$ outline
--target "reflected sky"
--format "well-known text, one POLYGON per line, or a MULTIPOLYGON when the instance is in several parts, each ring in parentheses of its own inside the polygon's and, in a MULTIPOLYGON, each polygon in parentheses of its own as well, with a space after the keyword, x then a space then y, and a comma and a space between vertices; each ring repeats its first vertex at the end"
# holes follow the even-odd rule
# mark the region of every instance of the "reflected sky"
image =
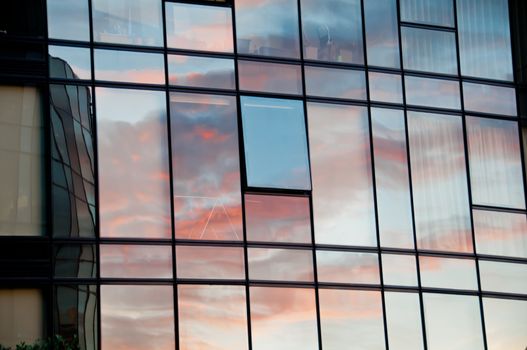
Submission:
POLYGON ((405 83, 407 104, 412 105, 441 108, 456 109, 461 109, 459 83, 456 81, 409 76, 405 76, 405 83))
POLYGON ((177 278, 227 279, 245 279, 244 249, 240 247, 197 246, 188 246, 178 245, 176 248, 176 258, 177 278))
POLYGON ((475 261, 470 259, 455 259, 427 256, 419 256, 421 283, 423 287, 442 288, 476 290, 478 289, 476 269, 475 261))
POLYGON ((484 291, 509 293, 526 294, 527 296, 527 264, 523 263, 512 263, 480 260, 479 263, 481 283, 481 289, 484 291))
POLYGON ((397 0, 366 0, 364 4, 366 35, 368 65, 395 68, 400 68, 398 23, 397 14, 397 0))
POLYGON ((313 254, 311 250, 289 249, 248 248, 249 276, 251 280, 293 281, 304 282, 313 282, 314 278, 313 265, 313 254))
POLYGON ((196 56, 176 55, 168 55, 169 85, 197 87, 217 88, 226 89, 235 89, 234 66, 234 61, 231 59, 213 58, 196 56))
POLYGON ((165 84, 164 61, 162 54, 115 50, 94 49, 95 75, 95 80, 117 81, 135 83, 165 84))
POLYGON ((416 264, 416 259, 414 255, 383 254, 382 255, 383 279, 383 283, 387 285, 412 286, 417 287, 418 283, 416 264))
POLYGON ((506 87, 473 83, 463 82, 463 92, 464 106, 465 110, 479 112, 497 114, 509 116, 517 116, 515 89, 506 87))
MULTIPOLYGON (((91 69, 90 48, 58 46, 50 45, 48 48, 49 55, 65 62, 76 76, 72 79, 91 79, 91 69)), ((65 65, 54 64, 54 62, 50 60, 50 77, 55 78, 67 78, 67 69, 65 65)))
POLYGON ((369 284, 380 284, 378 260, 378 255, 375 253, 369 253, 338 251, 317 250, 316 254, 317 262, 317 274, 319 282, 336 283, 369 284))
POLYGON ((397 74, 390 74, 375 72, 368 72, 369 79, 370 99, 373 101, 377 101, 393 103, 403 103, 403 98, 401 75, 397 74))
POLYGON ((366 100, 366 81, 364 71, 344 69, 327 68, 311 66, 305 66, 306 94, 309 96, 314 96, 336 98, 366 100))
POLYGON ((389 345, 390 350, 422 350, 424 345, 422 336, 421 315, 419 296, 417 293, 407 293, 385 292, 384 296, 385 300, 386 317, 389 345))
POLYGON ((523 300, 514 300, 487 298, 483 298, 483 303, 488 350, 498 350, 523 349, 527 343, 527 332, 525 332, 527 323, 527 301, 523 300))
POLYGON ((271 92, 276 93, 293 94, 297 95, 302 94, 302 82, 301 65, 281 64, 265 62, 248 61, 238 60, 239 88, 241 90, 271 92))
POLYGON ((118 245, 100 244, 100 269, 101 277, 128 278, 172 278, 172 250, 170 246, 136 245, 118 245))
POLYGON ((410 22, 427 24, 451 27, 454 27, 454 19, 453 0, 422 0, 418 1, 412 0, 402 0, 400 4, 401 17, 401 21, 406 21, 410 22))
POLYGON ((47 15, 48 33, 49 38, 70 40, 89 41, 90 39, 89 24, 89 17, 88 0, 70 0, 66 1, 60 0, 46 0, 47 15))

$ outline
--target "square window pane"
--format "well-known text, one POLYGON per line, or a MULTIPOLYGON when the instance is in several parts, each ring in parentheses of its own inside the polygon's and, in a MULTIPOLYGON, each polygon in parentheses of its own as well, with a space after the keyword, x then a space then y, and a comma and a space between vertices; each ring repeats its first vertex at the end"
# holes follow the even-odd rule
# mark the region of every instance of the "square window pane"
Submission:
POLYGON ((126 245, 100 244, 100 256, 101 262, 100 273, 102 278, 172 278, 172 250, 170 246, 140 245, 126 245))
POLYGON ((477 290, 478 288, 475 260, 469 259, 460 259, 425 256, 419 256, 421 283, 422 287, 457 289, 472 290, 477 290))
POLYGON ((245 268, 244 251, 242 247, 197 246, 176 245, 176 258, 177 278, 184 279, 245 279, 245 268))
POLYGON ((302 94, 302 77, 300 65, 282 64, 263 62, 238 60, 239 90, 256 91, 300 95, 302 94))
POLYGON ((199 87, 225 89, 235 89, 234 64, 234 60, 230 59, 213 58, 197 56, 177 55, 168 55, 169 84, 177 86, 199 87))
POLYGON ((403 101, 402 84, 402 80, 400 74, 390 74, 375 72, 368 72, 369 80, 370 100, 376 101, 401 104, 403 101))
POLYGON ((390 285, 416 287, 418 286, 418 282, 416 264, 416 259, 414 255, 383 254, 382 253, 383 283, 386 285, 390 285))
POLYGON ((453 109, 461 109, 459 85, 458 81, 425 78, 410 76, 405 76, 405 83, 407 104, 412 105, 438 108, 453 109))
POLYGON ((378 263, 378 255, 375 253, 365 253, 357 252, 337 251, 317 250, 316 254, 317 260, 317 274, 319 282, 332 283, 361 284, 380 284, 379 268, 378 263))
POLYGON ((51 45, 48 47, 49 57, 49 75, 51 78, 72 79, 91 79, 91 54, 89 48, 78 47, 56 46, 51 45))
POLYGON ((452 27, 454 26, 454 11, 453 7, 454 5, 453 0, 421 0, 417 1, 413 0, 403 0, 400 2, 401 14, 401 20, 410 22, 452 27))
POLYGON ((48 34, 49 38, 70 40, 89 41, 90 39, 89 24, 89 15, 88 0, 70 0, 66 1, 60 0, 47 0, 46 3, 47 12, 48 34))
POLYGON ((164 59, 162 54, 115 50, 95 49, 94 52, 95 72, 94 72, 96 80, 136 83, 161 84, 165 83, 164 59))
POLYGON ((313 265, 313 255, 312 250, 263 248, 248 248, 249 278, 253 280, 286 281, 307 282, 312 282, 314 278, 313 265))
POLYGON ((366 100, 366 80, 364 71, 344 69, 328 68, 309 66, 305 66, 306 94, 310 96, 346 99, 366 100))

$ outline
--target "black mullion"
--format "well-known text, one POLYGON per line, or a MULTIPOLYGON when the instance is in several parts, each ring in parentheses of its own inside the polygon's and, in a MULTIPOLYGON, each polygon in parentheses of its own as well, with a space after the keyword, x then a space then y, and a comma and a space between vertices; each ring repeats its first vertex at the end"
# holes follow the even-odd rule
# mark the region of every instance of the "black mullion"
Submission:
POLYGON ((449 32, 453 33, 456 31, 455 27, 451 27, 440 25, 431 24, 419 23, 415 22, 403 21, 401 19, 400 24, 401 26, 415 28, 421 29, 438 31, 445 32, 449 32))

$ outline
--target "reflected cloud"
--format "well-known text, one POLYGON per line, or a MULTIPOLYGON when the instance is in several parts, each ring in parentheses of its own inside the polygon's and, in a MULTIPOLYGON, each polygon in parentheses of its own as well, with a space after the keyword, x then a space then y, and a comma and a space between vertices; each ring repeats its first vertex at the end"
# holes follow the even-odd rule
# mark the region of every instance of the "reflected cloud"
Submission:
POLYGON ((169 83, 172 85, 230 89, 235 89, 234 66, 234 61, 230 59, 222 59, 196 56, 168 55, 169 73, 169 83))
POLYGON ((297 65, 281 64, 262 62, 238 60, 238 66, 240 90, 255 91, 295 94, 302 94, 302 86, 301 67, 297 65))
POLYGON ((314 282, 313 259, 313 255, 311 250, 281 249, 255 248, 248 248, 249 279, 254 280, 290 281, 307 282, 314 282))
POLYGON ((317 274, 319 282, 338 283, 369 284, 380 284, 378 257, 376 253, 365 253, 338 251, 329 251, 317 250, 317 274))
POLYGON ((172 251, 170 246, 165 246, 114 245, 100 244, 101 277, 128 278, 172 278, 172 251))
POLYGON ((306 95, 325 97, 364 100, 366 99, 366 81, 364 71, 316 67, 312 66, 305 66, 306 91, 306 95))
POLYGON ((180 245, 176 247, 176 256, 177 278, 227 279, 245 279, 245 271, 244 250, 240 247, 197 246, 186 246, 180 245))

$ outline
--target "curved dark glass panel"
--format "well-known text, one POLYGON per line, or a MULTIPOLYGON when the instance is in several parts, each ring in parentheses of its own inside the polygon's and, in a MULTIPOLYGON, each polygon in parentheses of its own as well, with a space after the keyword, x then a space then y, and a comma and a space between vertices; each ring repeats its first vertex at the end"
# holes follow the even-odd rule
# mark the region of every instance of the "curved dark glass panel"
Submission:
POLYGON ((385 292, 384 297, 385 301, 386 319, 389 347, 392 350, 422 350, 424 346, 421 321, 421 314, 419 296, 417 293, 409 293, 385 292))
POLYGON ((479 260, 479 267, 482 291, 522 294, 527 294, 527 264, 523 263, 515 263, 479 260))
POLYGON ((475 260, 470 259, 461 259, 425 256, 420 256, 419 260, 421 283, 422 287, 455 289, 472 290, 478 290, 478 285, 475 260))
POLYGON ((302 74, 300 65, 283 64, 264 62, 238 60, 239 89, 247 91, 257 91, 298 95, 302 95, 302 74))
POLYGON ((365 0, 364 5, 366 36, 366 40, 368 65, 395 68, 400 68, 398 23, 397 12, 397 0, 365 0))
POLYGON ((523 300, 516 300, 489 298, 483 298, 483 306, 485 318, 485 325, 488 350, 517 349, 521 349, 525 346, 527 338, 525 331, 525 326, 527 323, 527 301, 523 300))
POLYGON ((48 38, 71 40, 88 41, 90 40, 89 17, 89 9, 88 0, 70 0, 66 1, 60 0, 47 0, 46 3, 47 12, 48 34, 48 38))
POLYGON ((245 268, 244 251, 242 247, 199 246, 176 245, 176 257, 177 279, 227 279, 231 280, 240 279, 245 279, 245 268))
POLYGON ((347 99, 366 100, 366 80, 364 71, 356 70, 332 68, 309 66, 305 66, 306 94, 309 96, 347 99))
POLYGON ((102 278, 172 278, 172 250, 170 246, 152 245, 128 245, 106 244, 99 245, 100 253, 100 274, 102 278))
POLYGON ((168 55, 169 84, 177 86, 199 87, 225 89, 235 89, 234 64, 234 60, 230 59, 203 57, 199 56, 177 55, 168 55))
POLYGON ((94 72, 96 80, 136 83, 159 84, 165 84, 164 58, 162 54, 127 51, 99 49, 94 49, 94 56, 95 70, 94 72))
POLYGON ((416 259, 415 255, 389 254, 382 253, 383 281, 384 285, 406 286, 417 287, 418 283, 416 263, 416 259))
POLYGON ((63 278, 96 278, 97 268, 97 261, 95 245, 89 244, 63 244, 54 246, 54 277, 63 278))
POLYGON ((401 21, 403 21, 441 26, 454 27, 455 23, 454 12, 454 0, 401 0, 400 4, 401 16, 401 21))
POLYGON ((403 100, 402 81, 401 75, 397 74, 390 74, 375 72, 370 71, 368 74, 369 78, 369 82, 370 98, 372 101, 376 101, 402 104, 403 100))
POLYGON ((91 79, 91 55, 90 48, 59 46, 51 45, 48 47, 49 57, 49 74, 50 78, 72 79, 91 79))
POLYGON ((357 284, 380 284, 379 268, 378 263, 378 255, 375 253, 369 253, 342 251, 317 250, 316 254, 317 262, 317 274, 319 282, 334 283, 357 284))
POLYGON ((249 279, 254 280, 281 281, 313 282, 314 278, 313 259, 313 254, 311 250, 297 249, 256 248, 248 248, 249 279))
POLYGON ((454 109, 461 109, 459 81, 426 78, 411 76, 405 76, 406 101, 408 105, 413 105, 437 108, 454 109))
POLYGON ((510 116, 517 116, 516 92, 514 88, 492 85, 462 82, 464 106, 466 111, 470 111, 510 116))

